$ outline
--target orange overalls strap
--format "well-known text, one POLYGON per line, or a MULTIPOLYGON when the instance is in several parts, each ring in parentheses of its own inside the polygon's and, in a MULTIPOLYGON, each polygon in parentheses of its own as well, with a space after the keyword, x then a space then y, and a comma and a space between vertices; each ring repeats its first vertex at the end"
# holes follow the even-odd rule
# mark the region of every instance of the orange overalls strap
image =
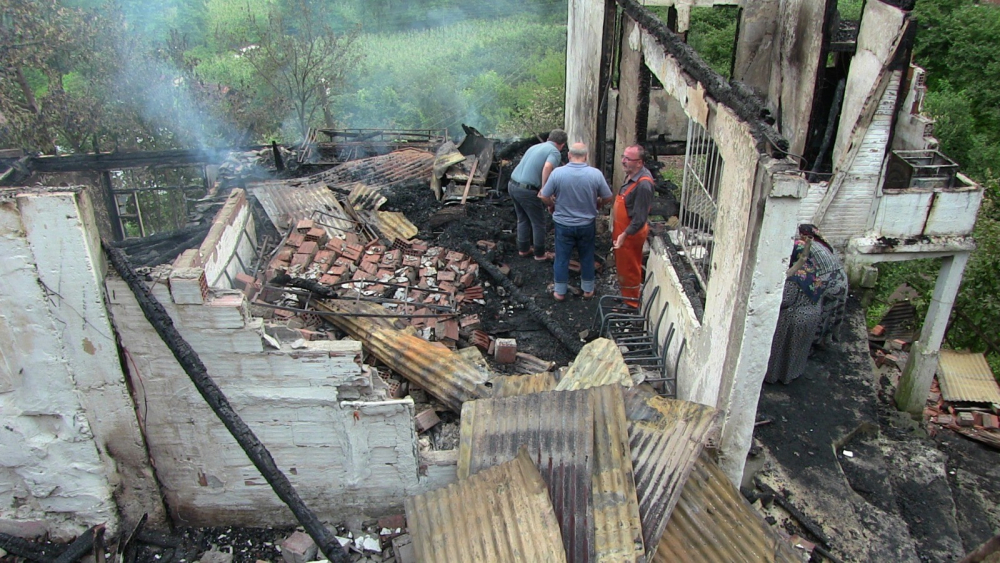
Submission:
MULTIPOLYGON (((626 196, 634 190, 640 181, 647 180, 651 183, 653 182, 652 178, 648 176, 643 176, 638 178, 624 189, 616 196, 612 212, 613 214, 613 239, 616 239, 618 235, 627 228, 631 221, 627 213, 627 207, 625 201, 626 196)), ((642 230, 648 230, 648 224, 641 229, 642 230)))
MULTIPOLYGON (((615 250, 615 257, 620 289, 623 297, 632 299, 629 304, 637 307, 642 279, 642 249, 648 235, 648 223, 634 234, 626 237, 622 246, 615 250)), ((647 180, 652 183, 652 178, 648 176, 641 176, 620 192, 615 200, 612 212, 613 218, 612 241, 616 240, 627 228, 631 221, 628 215, 625 200, 626 196, 633 191, 640 181, 647 180)))

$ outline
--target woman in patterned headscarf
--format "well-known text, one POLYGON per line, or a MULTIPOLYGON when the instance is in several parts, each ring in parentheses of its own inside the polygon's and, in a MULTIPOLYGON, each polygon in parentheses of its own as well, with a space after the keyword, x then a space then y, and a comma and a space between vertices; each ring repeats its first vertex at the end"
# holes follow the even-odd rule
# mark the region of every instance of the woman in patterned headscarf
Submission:
POLYGON ((815 226, 811 224, 803 224, 798 227, 800 239, 812 242, 809 259, 815 267, 815 274, 822 280, 824 288, 821 300, 822 321, 815 340, 818 346, 825 347, 831 341, 839 341, 841 327, 844 320, 849 287, 846 273, 842 264, 831 246, 824 240, 815 226))
POLYGON ((804 372, 813 341, 822 321, 822 310, 820 301, 824 291, 823 282, 816 274, 814 264, 809 260, 812 244, 811 240, 796 238, 791 258, 792 264, 787 271, 778 321, 773 340, 765 381, 771 383, 779 381, 787 384, 797 378, 804 372))

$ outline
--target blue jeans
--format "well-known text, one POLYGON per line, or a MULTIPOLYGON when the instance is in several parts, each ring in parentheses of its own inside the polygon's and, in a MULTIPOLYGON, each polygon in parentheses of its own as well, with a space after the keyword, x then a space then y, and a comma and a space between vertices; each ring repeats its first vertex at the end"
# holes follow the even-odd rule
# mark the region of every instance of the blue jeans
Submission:
POLYGON ((560 295, 566 295, 568 285, 570 256, 575 247, 578 253, 581 270, 581 288, 584 292, 591 293, 595 288, 595 264, 594 260, 596 229, 596 223, 592 221, 589 225, 579 226, 568 226, 555 222, 555 246, 554 275, 555 287, 554 292, 560 295))
POLYGON ((508 185, 508 190, 512 198, 517 218, 517 244, 519 252, 526 253, 533 245, 535 257, 544 257, 546 253, 545 244, 546 230, 545 226, 546 214, 545 205, 538 196, 538 191, 526 189, 512 183, 508 185))

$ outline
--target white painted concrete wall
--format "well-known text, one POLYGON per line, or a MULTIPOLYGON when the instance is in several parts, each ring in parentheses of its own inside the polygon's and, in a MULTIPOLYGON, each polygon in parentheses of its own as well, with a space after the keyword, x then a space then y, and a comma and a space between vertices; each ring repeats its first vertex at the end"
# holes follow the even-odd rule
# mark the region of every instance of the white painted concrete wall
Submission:
POLYGON ((799 174, 779 170, 776 166, 765 180, 771 183, 760 228, 759 242, 753 263, 746 265, 754 271, 745 308, 746 312, 742 325, 736 322, 730 338, 739 340, 738 350, 729 387, 722 390, 721 404, 725 405, 718 460, 721 467, 733 483, 741 483, 746 458, 751 446, 760 391, 769 362, 772 342, 779 314, 792 239, 797 233, 796 216, 801 199, 806 193, 808 184, 799 174))
MULTIPOLYGON (((248 317, 242 292, 212 291, 206 304, 173 304, 169 290, 162 281, 153 286, 154 294, 170 313, 178 329, 196 351, 237 412, 264 443, 307 504, 323 518, 338 519, 351 510, 368 514, 399 509, 405 496, 420 488, 412 400, 366 401, 362 398, 371 392, 371 375, 360 367, 361 346, 357 341, 309 342, 307 348, 285 352, 262 347, 259 320, 248 317)), ((115 324, 120 328, 150 448, 171 514, 181 523, 196 525, 275 525, 295 523, 291 514, 272 491, 203 399, 144 317, 129 290, 121 280, 110 276, 107 281, 115 324)))
POLYGON ((83 191, 46 192, 38 190, 18 194, 10 190, 0 196, 0 418, 0 530, 29 538, 46 532, 55 539, 68 539, 94 524, 107 523, 109 534, 117 533, 119 519, 115 501, 117 496, 126 519, 134 520, 144 511, 156 522, 163 522, 163 512, 119 363, 115 341, 103 300, 102 265, 92 207, 83 191))
POLYGON ((866 2, 858 35, 856 52, 852 60, 848 75, 837 136, 834 147, 833 160, 837 167, 847 152, 858 128, 867 126, 862 119, 865 105, 875 91, 876 87, 895 53, 902 36, 907 18, 907 14, 898 8, 883 2, 866 2))
MULTIPOLYGON (((676 328, 668 353, 670 366, 677 362, 677 397, 720 408, 725 414, 721 459, 725 460, 728 476, 738 483, 750 443, 760 386, 766 367, 780 303, 781 291, 800 200, 806 192, 805 181, 795 175, 777 178, 775 170, 796 168, 792 162, 775 163, 759 153, 750 130, 730 109, 709 98, 700 84, 691 79, 649 34, 639 30, 645 62, 686 116, 704 126, 715 142, 724 163, 719 192, 710 279, 706 292, 705 312, 700 322, 696 319, 674 269, 658 240, 653 242, 647 268, 647 280, 661 288, 653 310, 656 315, 666 303, 670 304, 663 326, 676 328), (758 210, 753 209, 755 192, 763 199, 758 210), (759 238, 751 236, 755 229, 762 229, 759 238)), ((669 328, 660 331, 663 340, 669 328)))
MULTIPOLYGON (((712 406, 719 406, 721 386, 724 379, 723 369, 730 340, 730 328, 737 311, 740 273, 746 268, 755 266, 743 263, 749 223, 751 200, 757 175, 760 155, 747 125, 739 120, 731 110, 709 99, 701 86, 685 74, 677 62, 664 51, 649 34, 642 33, 643 51, 647 65, 663 84, 666 92, 680 103, 686 114, 704 126, 715 141, 725 163, 717 201, 719 206, 717 217, 709 287, 707 291, 704 317, 700 323, 695 318, 674 275, 669 273, 661 277, 666 286, 660 289, 664 296, 672 305, 669 315, 679 331, 677 341, 688 340, 679 364, 678 397, 712 406)), ((653 252, 646 268, 655 279, 661 280, 659 269, 671 268, 665 254, 653 252)), ((769 349, 757 352, 768 356, 769 349)))

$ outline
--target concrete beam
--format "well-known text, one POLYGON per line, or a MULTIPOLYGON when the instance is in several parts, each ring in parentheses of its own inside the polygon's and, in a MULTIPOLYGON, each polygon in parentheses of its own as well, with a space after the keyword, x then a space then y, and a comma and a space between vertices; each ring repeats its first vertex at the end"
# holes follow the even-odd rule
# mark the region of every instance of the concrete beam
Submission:
POLYGON ((640 68, 643 64, 640 36, 641 30, 637 23, 626 15, 623 15, 624 26, 624 39, 620 46, 618 102, 616 116, 614 159, 615 164, 612 179, 612 190, 616 193, 625 180, 624 171, 619 163, 625 148, 638 142, 637 129, 638 104, 640 100, 640 68))

